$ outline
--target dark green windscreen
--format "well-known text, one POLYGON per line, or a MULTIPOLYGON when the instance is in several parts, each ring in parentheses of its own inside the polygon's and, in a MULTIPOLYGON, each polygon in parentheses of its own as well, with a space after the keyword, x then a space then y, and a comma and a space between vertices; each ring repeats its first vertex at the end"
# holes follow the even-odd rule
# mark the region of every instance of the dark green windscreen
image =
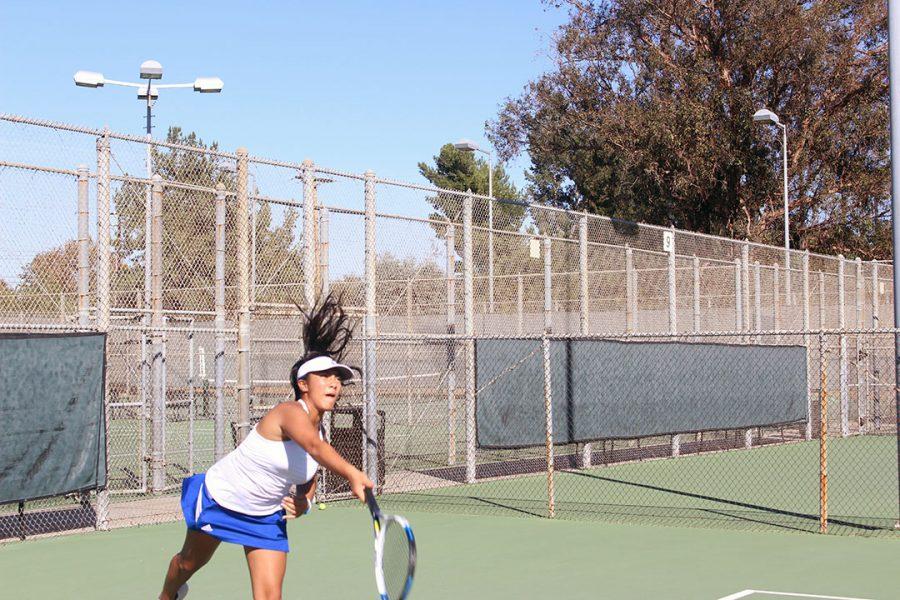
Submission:
MULTIPOLYGON (((550 343, 554 443, 568 443, 781 424, 807 420, 807 374, 806 351, 803 347, 664 342, 624 342, 604 340, 551 341, 550 343)), ((545 444, 544 378, 540 340, 476 339, 476 413, 478 444, 485 448, 509 448, 535 446, 545 444)))
POLYGON ((0 336, 0 425, 4 433, 0 447, 0 504, 102 487, 106 484, 105 436, 103 404, 106 336, 101 334, 73 334, 69 335, 18 335, 0 336))

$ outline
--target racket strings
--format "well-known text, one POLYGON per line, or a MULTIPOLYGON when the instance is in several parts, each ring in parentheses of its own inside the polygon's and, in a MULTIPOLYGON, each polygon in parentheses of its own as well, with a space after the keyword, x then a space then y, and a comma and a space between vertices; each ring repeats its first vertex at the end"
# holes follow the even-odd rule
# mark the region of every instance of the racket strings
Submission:
POLYGON ((390 600, 401 600, 405 597, 403 594, 406 588, 410 563, 410 544, 404 528, 399 524, 389 520, 384 529, 384 543, 382 557, 382 568, 387 595, 390 600))

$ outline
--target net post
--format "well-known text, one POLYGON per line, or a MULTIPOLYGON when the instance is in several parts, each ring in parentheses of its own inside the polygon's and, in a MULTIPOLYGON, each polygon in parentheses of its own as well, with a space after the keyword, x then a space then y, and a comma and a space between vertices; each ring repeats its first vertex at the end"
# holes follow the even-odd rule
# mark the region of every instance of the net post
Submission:
POLYGON ((466 482, 470 483, 476 480, 475 397, 475 387, 474 324, 473 237, 472 217, 473 197, 470 189, 464 196, 463 213, 463 277, 464 309, 464 331, 466 338, 465 398, 466 422, 466 482))
MULTIPOLYGON (((667 259, 668 314, 668 328, 670 334, 676 334, 678 329, 677 324, 677 302, 676 269, 675 238, 675 230, 673 225, 670 230, 672 237, 672 242, 669 248, 667 259)), ((671 436, 671 455, 676 456, 680 455, 680 446, 681 436, 677 434, 671 436)))
MULTIPOLYGON (((97 160, 97 234, 98 238, 96 283, 97 307, 96 327, 99 332, 108 333, 109 329, 111 305, 110 294, 110 247, 111 203, 110 164, 110 146, 108 129, 96 142, 97 160)), ((103 412, 105 436, 105 449, 106 487, 98 491, 97 502, 96 529, 109 530, 109 458, 110 454, 109 425, 109 387, 105 380, 104 385, 103 412)), ((108 380, 108 369, 106 376, 108 380)))
POLYGON ((542 347, 545 420, 545 447, 547 480, 548 518, 554 518, 555 512, 554 469, 553 424, 552 389, 550 355, 550 344, 546 332, 541 339, 542 347))
POLYGON ((839 335, 839 372, 841 427, 841 437, 849 437, 849 399, 847 357, 847 339, 843 331, 846 327, 845 277, 845 270, 846 260, 842 253, 838 255, 838 305, 839 327, 841 331, 839 335))
POLYGON ((249 174, 248 165, 248 154, 246 148, 238 148, 236 152, 237 156, 237 211, 236 219, 238 290, 238 304, 237 381, 236 386, 238 405, 237 443, 242 442, 248 433, 250 424, 250 271, 250 256, 249 241, 250 217, 248 183, 249 174))
MULTIPOLYGON (((580 298, 580 334, 589 335, 589 311, 588 250, 588 227, 587 216, 584 212, 579 218, 579 266, 580 298)), ((592 447, 591 443, 584 443, 581 449, 581 468, 589 468, 592 463, 592 447)))
MULTIPOLYGON (((368 170, 365 174, 364 194, 365 200, 365 322, 364 332, 367 338, 364 343, 364 396, 363 415, 365 427, 364 454, 364 464, 367 475, 375 484, 377 490, 382 482, 378 482, 378 437, 376 387, 376 348, 374 338, 377 332, 376 323, 376 179, 374 171, 368 170)), ((310 160, 309 167, 311 172, 312 164, 310 160)))
POLYGON ((163 189, 161 177, 156 173, 152 178, 151 195, 151 296, 150 300, 151 318, 151 329, 152 430, 151 471, 151 489, 154 494, 162 494, 166 484, 165 445, 165 423, 166 415, 165 400, 164 345, 163 330, 164 324, 162 293, 162 215, 163 189))
MULTIPOLYGON (((804 337, 804 344, 809 357, 810 341, 810 303, 809 251, 808 249, 803 253, 802 264, 802 277, 803 327, 805 332, 804 337)), ((804 437, 808 441, 812 439, 812 417, 813 405, 812 390, 814 385, 810 378, 812 369, 808 369, 807 418, 804 437)))
POLYGON ((625 250, 625 278, 626 288, 625 311, 625 334, 633 333, 635 328, 636 296, 636 287, 634 279, 633 250, 627 244, 625 250))
POLYGON ((218 461, 225 453, 224 439, 225 435, 225 414, 224 391, 225 369, 225 267, 226 245, 226 203, 225 186, 220 182, 216 187, 215 204, 215 248, 216 252, 215 265, 215 350, 214 361, 215 399, 214 422, 214 458, 218 461))
POLYGON ((701 312, 700 308, 701 300, 700 275, 700 260, 695 254, 692 261, 693 304, 693 332, 700 332, 700 320, 701 312))
MULTIPOLYGON (((447 465, 453 465, 456 461, 456 412, 455 408, 456 378, 456 344, 453 338, 448 338, 447 344, 446 381, 448 454, 447 465)), ((456 286, 455 275, 456 265, 455 228, 453 224, 448 224, 446 232, 446 292, 447 298, 446 331, 449 336, 453 336, 456 332, 456 286)))
POLYGON ((90 244, 89 221, 89 186, 88 171, 86 165, 79 165, 77 169, 78 232, 78 260, 77 264, 78 298, 78 324, 80 328, 88 328, 90 324, 89 308, 90 302, 89 298, 90 288, 90 255, 89 248, 90 244))
POLYGON ((819 474, 820 488, 820 533, 827 533, 828 523, 828 484, 827 461, 827 434, 828 412, 827 381, 827 369, 825 339, 824 333, 819 332, 819 359, 820 381, 820 430, 819 434, 820 450, 820 470, 819 474))

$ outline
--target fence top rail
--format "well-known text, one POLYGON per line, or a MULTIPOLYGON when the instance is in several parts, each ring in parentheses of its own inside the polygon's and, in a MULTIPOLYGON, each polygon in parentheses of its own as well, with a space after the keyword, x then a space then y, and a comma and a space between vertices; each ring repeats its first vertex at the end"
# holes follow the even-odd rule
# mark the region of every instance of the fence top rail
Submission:
MULTIPOLYGON (((668 331, 631 333, 563 334, 545 333, 523 334, 480 334, 474 335, 430 333, 417 334, 413 333, 383 333, 372 336, 364 335, 354 337, 354 341, 366 341, 382 343, 406 343, 427 342, 472 341, 481 339, 516 340, 615 340, 660 339, 676 341, 698 338, 750 338, 754 336, 765 338, 783 337, 853 335, 900 335, 900 328, 836 329, 823 329, 795 330, 744 330, 672 333, 668 331)), ((747 343, 753 345, 752 341, 747 343)))

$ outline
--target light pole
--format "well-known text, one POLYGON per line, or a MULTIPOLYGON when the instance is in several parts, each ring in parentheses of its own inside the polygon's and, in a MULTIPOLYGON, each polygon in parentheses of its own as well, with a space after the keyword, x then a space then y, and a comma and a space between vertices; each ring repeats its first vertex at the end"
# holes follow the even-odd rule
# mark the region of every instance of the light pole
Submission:
POLYGON ((163 69, 160 63, 154 60, 147 60, 140 65, 140 78, 147 83, 128 82, 106 79, 102 73, 80 70, 75 73, 73 78, 76 85, 80 87, 97 88, 103 87, 107 84, 138 89, 137 98, 146 102, 146 136, 147 140, 146 167, 148 181, 145 200, 145 305, 149 305, 151 258, 150 244, 152 240, 150 235, 151 193, 149 181, 153 175, 151 146, 152 134, 152 109, 161 89, 190 88, 199 93, 218 93, 222 91, 223 81, 217 77, 198 77, 191 83, 152 85, 153 81, 162 79, 163 69))
MULTIPOLYGON (((74 82, 78 87, 100 88, 107 84, 138 89, 137 98, 146 102, 146 130, 147 146, 146 159, 147 179, 145 200, 144 295, 145 310, 158 303, 152 310, 154 319, 159 315, 161 304, 161 290, 157 288, 155 302, 151 302, 153 269, 161 274, 161 265, 153 265, 151 244, 152 240, 153 197, 151 181, 154 176, 152 160, 152 108, 161 88, 190 88, 201 93, 219 93, 223 87, 222 79, 214 77, 203 77, 195 79, 192 83, 153 85, 154 81, 162 78, 163 70, 159 61, 147 60, 140 65, 140 78, 147 82, 134 83, 106 79, 101 73, 80 70, 73 75, 74 82)), ((142 378, 145 383, 149 376, 155 382, 152 386, 153 411, 152 488, 153 492, 160 492, 165 484, 165 455, 164 438, 165 416, 165 400, 157 382, 158 375, 152 371, 144 358, 142 364, 142 378)), ((153 346, 154 364, 158 353, 163 353, 157 347, 161 339, 158 332, 154 332, 153 346)), ((145 395, 146 385, 142 385, 142 403, 145 395)), ((145 312, 142 316, 145 325, 149 314, 145 312)))
POLYGON ((493 231, 493 154, 492 150, 488 151, 482 149, 473 141, 466 139, 462 139, 453 144, 456 149, 467 152, 480 152, 488 156, 489 162, 488 186, 489 184, 488 195, 490 199, 488 206, 488 312, 494 313, 494 284, 493 231))
POLYGON ((768 109, 759 109, 753 116, 753 121, 765 124, 774 125, 782 129, 783 144, 782 146, 783 180, 784 220, 785 278, 786 288, 785 292, 786 304, 791 305, 791 271, 790 256, 789 233, 789 213, 788 190, 788 157, 786 125, 781 123, 778 116, 768 109))

